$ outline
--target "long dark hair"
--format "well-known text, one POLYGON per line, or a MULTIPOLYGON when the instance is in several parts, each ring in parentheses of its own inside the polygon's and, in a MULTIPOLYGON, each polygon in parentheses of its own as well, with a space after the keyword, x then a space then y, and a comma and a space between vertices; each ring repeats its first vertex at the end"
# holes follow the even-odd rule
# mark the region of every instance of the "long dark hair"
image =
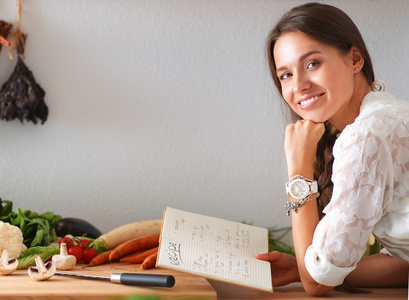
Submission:
MULTIPOLYGON (((369 85, 373 84, 374 78, 374 72, 370 56, 362 37, 358 29, 354 23, 345 12, 333 6, 324 4, 314 3, 308 3, 293 8, 282 17, 271 31, 267 40, 267 53, 271 75, 278 90, 282 95, 282 90, 280 81, 276 74, 276 67, 273 53, 275 44, 278 39, 284 32, 295 31, 303 33, 316 40, 335 47, 345 54, 354 46, 360 51, 364 59, 364 63, 362 71, 369 85)), ((339 131, 328 122, 325 122, 325 132, 318 144, 316 156, 314 160, 314 176, 318 183, 319 191, 321 195, 317 200, 319 217, 322 218, 323 214, 323 210, 330 201, 332 196, 333 184, 331 180, 332 172, 332 167, 334 158, 332 149, 339 133, 339 131)), ((337 288, 348 292, 364 292, 353 287, 345 280, 343 285, 337 288)), ((292 115, 292 122, 301 118, 294 111, 290 110, 292 115)))
MULTIPOLYGON (((341 10, 333 6, 319 3, 308 3, 293 8, 282 17, 271 31, 267 40, 267 53, 271 74, 278 91, 282 94, 281 84, 276 74, 276 67, 273 53, 275 44, 278 39, 283 33, 291 31, 301 32, 318 41, 335 47, 345 54, 354 46, 360 51, 364 58, 364 63, 362 71, 370 86, 374 80, 374 73, 371 59, 363 39, 357 27, 347 14, 341 10)), ((333 186, 331 181, 333 157, 332 149, 339 131, 326 121, 325 126, 326 130, 318 145, 317 153, 314 163, 314 177, 318 182, 319 190, 321 195, 318 200, 318 212, 321 219, 322 211, 331 199, 333 186)), ((294 111, 290 110, 292 115, 292 122, 301 118, 294 111)))

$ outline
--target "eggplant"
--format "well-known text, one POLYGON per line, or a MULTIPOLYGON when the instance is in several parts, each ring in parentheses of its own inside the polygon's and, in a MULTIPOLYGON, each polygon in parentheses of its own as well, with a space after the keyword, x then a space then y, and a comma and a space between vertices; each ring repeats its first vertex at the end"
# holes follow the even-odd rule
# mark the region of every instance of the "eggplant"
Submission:
POLYGON ((68 217, 62 219, 56 223, 55 228, 57 236, 62 237, 68 234, 75 236, 84 236, 95 239, 102 235, 101 231, 93 225, 89 223, 89 222, 79 218, 68 217))

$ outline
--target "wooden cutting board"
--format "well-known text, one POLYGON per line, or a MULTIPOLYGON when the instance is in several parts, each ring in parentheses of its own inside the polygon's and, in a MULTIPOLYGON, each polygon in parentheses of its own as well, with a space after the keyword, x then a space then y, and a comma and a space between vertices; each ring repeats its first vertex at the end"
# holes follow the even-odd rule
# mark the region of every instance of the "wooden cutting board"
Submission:
POLYGON ((147 287, 137 287, 118 284, 103 280, 81 279, 73 277, 55 275, 47 281, 34 281, 28 275, 26 270, 19 270, 7 276, 0 276, 0 299, 24 299, 109 299, 111 300, 145 295, 156 296, 160 299, 176 299, 180 297, 200 298, 201 300, 208 299, 218 299, 215 291, 205 278, 195 276, 170 270, 160 268, 156 268, 148 270, 142 270, 138 264, 114 263, 105 265, 90 267, 83 265, 78 265, 73 269, 66 272, 104 276, 109 276, 113 273, 147 273, 173 275, 176 282, 173 288, 147 287))

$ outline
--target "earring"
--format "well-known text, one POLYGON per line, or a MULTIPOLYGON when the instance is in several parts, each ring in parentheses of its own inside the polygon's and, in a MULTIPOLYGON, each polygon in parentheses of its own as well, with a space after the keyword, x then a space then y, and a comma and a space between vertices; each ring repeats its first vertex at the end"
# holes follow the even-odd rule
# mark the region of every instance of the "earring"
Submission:
POLYGON ((359 70, 358 66, 356 69, 355 67, 355 71, 358 71, 359 70))

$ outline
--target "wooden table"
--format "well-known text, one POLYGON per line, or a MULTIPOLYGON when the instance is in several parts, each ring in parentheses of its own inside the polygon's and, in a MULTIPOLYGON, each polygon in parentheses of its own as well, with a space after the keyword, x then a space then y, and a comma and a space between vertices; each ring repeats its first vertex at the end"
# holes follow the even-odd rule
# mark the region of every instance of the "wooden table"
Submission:
POLYGON ((325 296, 321 297, 309 297, 302 287, 301 283, 296 283, 283 287, 275 287, 273 293, 264 292, 253 289, 233 285, 222 282, 212 280, 208 280, 217 293, 217 299, 231 300, 236 299, 258 299, 262 300, 271 299, 315 299, 319 300, 330 299, 349 299, 353 300, 364 299, 408 299, 408 288, 399 288, 387 289, 383 288, 375 289, 363 289, 370 292, 366 294, 352 294, 336 291, 332 291, 325 296))
POLYGON ((108 276, 112 273, 134 272, 138 273, 169 274, 174 276, 176 280, 175 286, 171 288, 143 287, 128 286, 101 280, 91 280, 55 275, 47 281, 33 281, 27 274, 27 270, 19 270, 10 275, 0 277, 0 299, 20 300, 25 299, 88 299, 107 299, 111 300, 122 299, 130 300, 132 296, 140 296, 136 299, 144 299, 143 296, 156 296, 155 300, 170 299, 191 299, 204 300, 223 299, 227 300, 238 299, 320 299, 389 299, 408 299, 408 288, 394 289, 367 289, 372 292, 368 294, 349 294, 333 291, 324 297, 314 298, 307 295, 300 284, 292 284, 285 287, 274 288, 274 292, 270 293, 226 283, 203 278, 171 270, 156 268, 149 270, 142 270, 139 265, 119 263, 114 264, 94 267, 77 266, 69 272, 84 274, 108 276))
POLYGON ((36 300, 53 299, 78 299, 82 300, 107 299, 111 300, 122 299, 131 299, 132 296, 140 296, 136 299, 144 299, 144 296, 152 296, 155 300, 184 298, 207 300, 217 299, 216 293, 206 279, 201 277, 193 276, 178 272, 157 268, 149 270, 141 270, 140 265, 120 263, 108 265, 104 265, 93 267, 75 266, 70 272, 83 274, 103 276, 109 276, 113 273, 122 273, 129 272, 173 275, 176 280, 175 286, 171 288, 149 287, 140 287, 118 284, 103 280, 98 280, 80 279, 72 277, 55 275, 47 281, 34 281, 28 275, 26 270, 19 270, 7 276, 0 276, 0 299, 4 300, 8 299, 13 300, 32 299, 36 300))

